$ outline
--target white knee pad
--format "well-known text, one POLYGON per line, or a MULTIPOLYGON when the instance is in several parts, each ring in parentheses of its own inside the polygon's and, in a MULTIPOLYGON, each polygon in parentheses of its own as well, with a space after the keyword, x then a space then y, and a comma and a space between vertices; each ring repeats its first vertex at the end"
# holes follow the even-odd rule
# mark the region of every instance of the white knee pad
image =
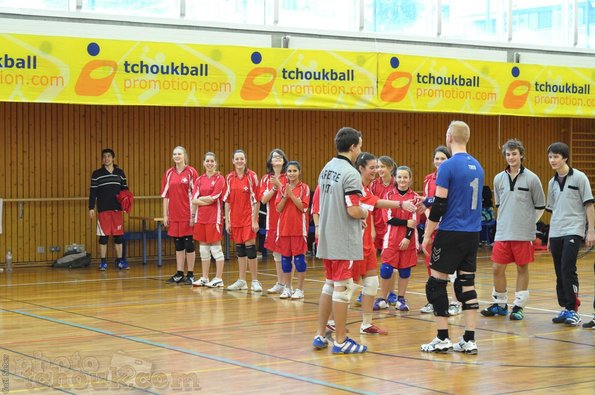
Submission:
POLYGON ((273 252, 273 258, 275 262, 280 262, 281 260, 281 254, 277 252, 273 252))
POLYGON ((369 277, 365 277, 362 282, 363 288, 362 292, 364 295, 371 296, 376 296, 379 286, 379 280, 377 276, 371 276, 369 277))
POLYGON ((201 260, 210 260, 211 256, 210 251, 210 247, 207 245, 203 245, 201 244, 199 248, 200 256, 201 260))
POLYGON ((355 286, 352 279, 347 279, 349 280, 334 281, 334 289, 332 297, 333 302, 348 303, 351 301, 351 297, 354 290, 355 286), (338 291, 337 288, 340 287, 345 287, 345 291, 338 291))
POLYGON ((216 245, 211 245, 210 248, 210 252, 213 257, 216 261, 223 260, 224 258, 224 254, 222 250, 222 248, 220 244, 216 245))
POLYGON ((515 299, 514 304, 519 307, 524 308, 526 305, 528 301, 529 297, 529 291, 527 290, 522 290, 524 291, 519 291, 515 292, 515 299))
POLYGON ((334 287, 334 282, 331 280, 326 279, 325 284, 324 284, 322 289, 322 293, 328 295, 328 296, 332 296, 333 295, 334 287))

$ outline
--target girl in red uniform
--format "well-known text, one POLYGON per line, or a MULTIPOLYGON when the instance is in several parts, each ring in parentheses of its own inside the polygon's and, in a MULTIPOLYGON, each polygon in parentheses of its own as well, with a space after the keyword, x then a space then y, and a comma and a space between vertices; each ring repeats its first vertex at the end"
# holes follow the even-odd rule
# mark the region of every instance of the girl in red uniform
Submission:
MULTIPOLYGON (((381 298, 377 299, 375 303, 379 308, 383 308, 387 305, 386 298, 390 290, 395 286, 392 280, 394 268, 398 270, 399 274, 398 287, 398 295, 396 309, 403 311, 409 310, 405 297, 406 290, 411 273, 411 267, 416 266, 418 241, 416 229, 416 213, 401 208, 388 210, 388 228, 384 239, 383 250, 381 254, 382 263, 381 270, 381 298)), ((397 191, 390 196, 391 200, 402 201, 418 201, 419 197, 410 187, 412 176, 410 168, 406 166, 400 166, 397 170, 396 181, 397 191)))
POLYGON ((307 213, 310 199, 310 188, 300 180, 301 166, 297 161, 289 161, 286 170, 288 181, 281 189, 276 198, 276 209, 279 214, 277 233, 277 247, 281 255, 281 263, 283 274, 283 284, 287 284, 279 297, 285 299, 289 298, 296 300, 304 298, 303 287, 305 276, 306 266, 305 254, 307 250, 307 241, 309 222, 307 213), (292 258, 297 272, 298 286, 292 293, 291 286, 292 258))
MULTIPOLYGON (((381 199, 386 199, 389 194, 395 191, 395 186, 396 164, 392 158, 388 156, 380 156, 378 159, 377 178, 372 181, 369 186, 370 190, 373 194, 381 199)), ((376 233, 374 241, 375 246, 378 251, 382 250, 383 242, 387 227, 386 223, 387 219, 387 210, 374 210, 374 222, 376 233)))
POLYGON ((267 206, 266 227, 266 236, 264 246, 268 251, 272 252, 275 263, 277 278, 276 284, 266 292, 270 293, 281 293, 285 287, 283 280, 283 273, 281 267, 281 255, 278 250, 276 241, 277 237, 277 225, 279 217, 276 207, 276 199, 279 194, 278 192, 287 182, 286 171, 288 160, 284 152, 280 149, 276 148, 270 152, 267 162, 267 174, 262 177, 260 184, 260 202, 267 206))
POLYGON ((195 249, 192 236, 193 232, 194 220, 191 213, 190 204, 193 188, 198 175, 196 169, 188 165, 188 155, 184 147, 179 146, 174 148, 172 158, 176 165, 166 171, 162 180, 161 196, 163 200, 163 224, 168 230, 168 236, 173 238, 175 243, 177 272, 165 283, 181 283, 190 285, 195 281, 193 271, 195 260, 195 249), (188 270, 185 277, 183 272, 185 260, 188 270))
POLYGON ((213 288, 224 287, 222 277, 224 262, 224 256, 221 245, 223 225, 223 207, 222 200, 225 183, 225 179, 217 170, 217 160, 215 154, 208 151, 204 156, 203 163, 206 172, 197 178, 192 199, 192 210, 195 221, 193 237, 200 243, 199 249, 202 265, 202 276, 192 284, 196 286, 207 286, 213 288), (211 256, 216 260, 216 276, 209 282, 209 275, 211 256))
POLYGON ((239 279, 226 289, 231 291, 247 289, 246 274, 247 266, 249 266, 252 275, 251 292, 262 292, 262 287, 257 278, 257 269, 256 234, 259 229, 258 219, 259 203, 258 199, 259 193, 258 177, 254 171, 248 169, 244 150, 235 150, 233 157, 234 170, 226 176, 226 190, 223 200, 225 204, 225 218, 226 230, 235 244, 239 268, 239 279))

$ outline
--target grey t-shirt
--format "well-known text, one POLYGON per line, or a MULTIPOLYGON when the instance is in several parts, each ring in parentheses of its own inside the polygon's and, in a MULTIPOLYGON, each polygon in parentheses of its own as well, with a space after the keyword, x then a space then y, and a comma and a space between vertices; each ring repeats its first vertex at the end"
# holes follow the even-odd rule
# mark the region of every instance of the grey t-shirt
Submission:
POLYGON ((582 172, 576 169, 570 168, 569 172, 561 185, 556 174, 549 182, 548 187, 547 205, 545 209, 552 212, 549 234, 550 237, 559 237, 573 235, 577 235, 584 238, 586 229, 586 215, 585 204, 594 202, 593 196, 588 177, 582 172))
POLYGON ((545 196, 541 182, 536 174, 522 166, 514 181, 506 170, 497 174, 494 179, 494 193, 495 203, 498 208, 497 223, 497 228, 495 238, 496 241, 533 241, 536 236, 536 210, 545 209, 545 196))
POLYGON ((353 202, 353 197, 362 195, 362 187, 361 176, 346 157, 338 156, 329 161, 325 166, 320 174, 318 181, 320 189, 320 208, 319 237, 317 253, 317 258, 336 260, 363 260, 363 247, 361 221, 353 218, 349 215, 347 209, 353 202))

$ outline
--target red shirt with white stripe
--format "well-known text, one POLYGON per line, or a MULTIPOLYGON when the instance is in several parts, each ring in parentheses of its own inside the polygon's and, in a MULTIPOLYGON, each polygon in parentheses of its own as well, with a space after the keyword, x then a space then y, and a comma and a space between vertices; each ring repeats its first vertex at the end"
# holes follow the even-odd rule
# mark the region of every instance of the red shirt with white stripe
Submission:
POLYGON ((222 201, 230 205, 230 221, 232 227, 241 227, 252 226, 253 211, 258 200, 259 192, 259 185, 258 178, 255 172, 248 170, 240 177, 235 170, 228 174, 226 178, 225 193, 222 201))
POLYGON ((360 200, 360 206, 364 209, 368 211, 368 215, 366 219, 366 223, 367 225, 363 233, 363 242, 364 256, 369 255, 374 249, 374 241, 372 237, 372 214, 375 210, 376 202, 381 199, 374 195, 367 186, 363 186, 363 194, 360 200))
MULTIPOLYGON (((384 241, 383 248, 385 249, 390 248, 398 250, 400 242, 405 238, 407 230, 407 226, 396 226, 388 225, 387 231, 384 237, 384 241)), ((403 209, 402 207, 387 210, 388 220, 395 218, 406 220, 412 219, 416 220, 417 217, 415 212, 412 213, 403 209)), ((398 190, 386 196, 389 200, 400 201, 402 206, 403 202, 417 198, 419 196, 413 190, 408 189, 403 196, 398 190)), ((410 250, 417 249, 419 246, 417 234, 417 230, 415 228, 410 240, 410 243, 407 249, 410 250)))
MULTIPOLYGON (((282 211, 279 216, 277 231, 278 236, 308 236, 309 219, 307 214, 310 198, 310 188, 304 183, 300 181, 296 186, 291 189, 293 193, 302 203, 302 208, 298 209, 294 202, 287 195, 285 199, 286 201, 282 211)), ((288 182, 277 195, 276 202, 277 206, 282 199, 282 195, 290 194, 288 190, 291 186, 288 182)))
POLYGON ((198 206, 197 213, 195 219, 195 223, 206 224, 214 224, 221 225, 223 217, 223 205, 222 201, 225 184, 225 179, 221 174, 217 173, 214 174, 209 178, 206 173, 200 176, 199 176, 196 182, 192 199, 196 199, 207 196, 213 198, 214 202, 210 205, 198 206))
POLYGON ((164 175, 162 180, 161 197, 169 199, 168 212, 169 221, 176 222, 190 222, 191 218, 191 212, 190 208, 192 193, 198 173, 192 166, 187 165, 181 172, 178 172, 175 166, 167 170, 164 175))
MULTIPOLYGON (((274 234, 276 233, 277 225, 279 218, 279 214, 276 209, 277 204, 276 199, 279 195, 279 191, 275 191, 273 195, 266 205, 267 208, 266 225, 265 229, 272 232, 274 234)), ((263 195, 268 194, 276 186, 272 181, 273 174, 267 174, 262 177, 260 184, 260 192, 259 200, 262 200, 263 195)), ((279 180, 283 187, 287 182, 287 178, 285 173, 279 174, 279 180)))
MULTIPOLYGON (((384 185, 382 178, 379 177, 371 182, 369 186, 370 191, 376 196, 382 199, 386 199, 389 194, 396 191, 395 182, 395 178, 391 176, 391 179, 388 185, 384 185)), ((380 247, 380 242, 386 233, 387 227, 386 221, 387 221, 387 209, 379 209, 374 211, 374 221, 376 233, 376 238, 379 240, 376 248, 380 247)))

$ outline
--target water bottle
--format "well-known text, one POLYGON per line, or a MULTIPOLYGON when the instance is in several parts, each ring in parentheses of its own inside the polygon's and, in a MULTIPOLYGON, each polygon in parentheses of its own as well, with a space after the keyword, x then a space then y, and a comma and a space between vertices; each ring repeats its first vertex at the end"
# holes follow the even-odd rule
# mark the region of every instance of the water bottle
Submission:
POLYGON ((13 258, 11 250, 8 250, 6 254, 6 258, 5 263, 6 261, 5 267, 6 265, 6 271, 8 272, 12 271, 12 260, 13 258))

